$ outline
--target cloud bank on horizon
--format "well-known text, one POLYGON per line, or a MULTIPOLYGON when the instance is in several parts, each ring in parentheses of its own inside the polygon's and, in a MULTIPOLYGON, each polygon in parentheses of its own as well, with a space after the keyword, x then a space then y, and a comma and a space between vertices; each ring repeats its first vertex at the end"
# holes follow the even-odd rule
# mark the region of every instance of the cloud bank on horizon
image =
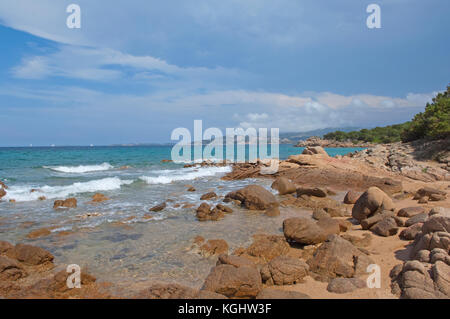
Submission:
POLYGON ((304 131, 322 128, 347 126, 370 127, 406 121, 422 109, 433 96, 449 84, 450 46, 448 40, 450 3, 442 1, 399 0, 377 1, 382 10, 382 29, 372 30, 366 27, 366 6, 374 1, 300 1, 238 0, 154 1, 130 0, 125 3, 81 0, 3 0, 0 4, 0 35, 4 49, 0 54, 0 136, 6 137, 0 145, 98 144, 169 141, 171 131, 177 127, 192 127, 194 119, 202 119, 208 127, 278 127, 282 131, 304 131), (76 2, 81 8, 81 29, 69 29, 66 25, 66 6, 76 2))

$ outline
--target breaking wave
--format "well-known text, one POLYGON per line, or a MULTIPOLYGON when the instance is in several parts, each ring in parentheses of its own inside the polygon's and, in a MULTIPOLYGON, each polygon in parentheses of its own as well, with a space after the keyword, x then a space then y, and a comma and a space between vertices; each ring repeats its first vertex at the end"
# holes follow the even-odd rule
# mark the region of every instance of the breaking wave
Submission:
POLYGON ((50 186, 46 185, 41 187, 19 186, 12 186, 9 188, 5 197, 6 200, 13 199, 18 202, 23 201, 30 201, 37 200, 43 196, 48 199, 60 198, 64 198, 68 196, 83 193, 115 190, 120 189, 122 185, 127 185, 133 183, 133 180, 122 180, 116 177, 100 179, 86 182, 77 182, 70 185, 62 186, 50 186), (36 190, 32 192, 33 188, 36 190))
POLYGON ((50 169, 54 171, 68 173, 82 173, 98 171, 103 171, 108 170, 113 168, 113 166, 108 163, 101 163, 103 164, 95 165, 91 165, 69 166, 55 166, 57 167, 44 166, 44 168, 50 169))
POLYGON ((222 167, 213 167, 193 168, 174 170, 170 170, 158 171, 154 173, 161 173, 155 176, 142 176, 139 178, 149 184, 168 184, 173 182, 180 181, 193 180, 199 178, 212 176, 226 173, 231 172, 231 167, 227 166, 222 167))

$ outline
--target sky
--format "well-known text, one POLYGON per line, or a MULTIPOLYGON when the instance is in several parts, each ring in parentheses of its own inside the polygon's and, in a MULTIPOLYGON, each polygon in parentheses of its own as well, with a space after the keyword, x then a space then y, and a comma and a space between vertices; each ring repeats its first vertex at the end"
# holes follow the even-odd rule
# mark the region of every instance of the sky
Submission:
POLYGON ((179 127, 193 128, 193 120, 203 120, 203 128, 252 127, 279 128, 281 132, 299 132, 331 127, 370 127, 399 123, 409 120, 426 105, 437 92, 442 91, 450 84, 450 18, 450 2, 443 0, 276 0, 170 0, 164 1, 142 0, 113 1, 99 0, 1 0, 0 5, 0 146, 54 145, 103 145, 125 143, 170 142, 171 131, 179 127), (381 7, 381 29, 368 29, 366 7, 373 2, 381 7), (66 7, 73 3, 81 7, 81 28, 68 29, 66 7))

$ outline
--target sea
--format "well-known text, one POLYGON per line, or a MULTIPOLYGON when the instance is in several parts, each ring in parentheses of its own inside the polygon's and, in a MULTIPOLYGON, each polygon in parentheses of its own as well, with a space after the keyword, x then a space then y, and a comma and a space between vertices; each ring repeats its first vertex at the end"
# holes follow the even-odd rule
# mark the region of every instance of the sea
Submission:
MULTIPOLYGON (((258 184, 277 194, 270 187, 271 179, 250 179, 224 182, 221 177, 232 170, 230 166, 184 167, 186 163, 167 162, 171 157, 172 145, 154 145, 147 146, 32 147, 0 148, 0 179, 8 186, 7 194, 0 203, 0 239, 15 243, 27 243, 45 248, 55 256, 55 264, 62 266, 72 264, 86 268, 101 281, 111 282, 131 293, 153 281, 176 282, 198 288, 216 261, 213 257, 203 257, 193 245, 193 238, 198 235, 207 239, 225 239, 232 250, 251 243, 253 235, 257 233, 281 234, 282 219, 304 213, 283 208, 279 217, 268 217, 260 212, 248 211, 232 205, 234 212, 220 221, 200 222, 196 220, 195 209, 201 203, 200 196, 213 190, 219 197, 207 202, 212 205, 220 203, 228 192, 253 184, 258 184), (62 210, 53 210, 54 200, 75 197, 78 202, 77 208, 62 210), (36 238, 29 238, 28 233, 43 228, 50 230, 50 234, 36 238), (91 203, 94 193, 103 193, 110 200, 100 203, 91 203), (158 212, 149 212, 149 208, 166 201, 168 207, 158 212), (196 188, 195 192, 186 191, 189 186, 196 188)), ((281 143, 279 147, 279 159, 285 159, 291 155, 301 153, 304 149, 281 143)), ((342 155, 361 150, 361 148, 326 148, 330 156, 342 155)), ((192 164, 199 159, 191 159, 192 164)))

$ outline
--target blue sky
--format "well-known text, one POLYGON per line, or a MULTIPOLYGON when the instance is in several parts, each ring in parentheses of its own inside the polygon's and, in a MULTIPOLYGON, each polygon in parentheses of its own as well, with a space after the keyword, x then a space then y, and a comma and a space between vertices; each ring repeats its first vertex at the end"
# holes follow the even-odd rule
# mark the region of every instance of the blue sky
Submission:
POLYGON ((321 128, 350 126, 367 127, 404 122, 422 109, 436 92, 444 90, 450 82, 449 0, 388 0, 384 1, 328 0, 235 0, 155 1, 133 0, 122 1, 84 0, 2 0, 0 4, 0 146, 25 145, 75 145, 141 142, 168 142, 173 129, 180 127, 192 128, 194 119, 202 119, 205 127, 278 127, 282 131, 304 131, 321 128), (382 29, 367 29, 366 24, 366 8, 371 2, 381 6, 382 29), (66 6, 76 2, 81 8, 81 29, 69 29, 66 25, 66 6))

